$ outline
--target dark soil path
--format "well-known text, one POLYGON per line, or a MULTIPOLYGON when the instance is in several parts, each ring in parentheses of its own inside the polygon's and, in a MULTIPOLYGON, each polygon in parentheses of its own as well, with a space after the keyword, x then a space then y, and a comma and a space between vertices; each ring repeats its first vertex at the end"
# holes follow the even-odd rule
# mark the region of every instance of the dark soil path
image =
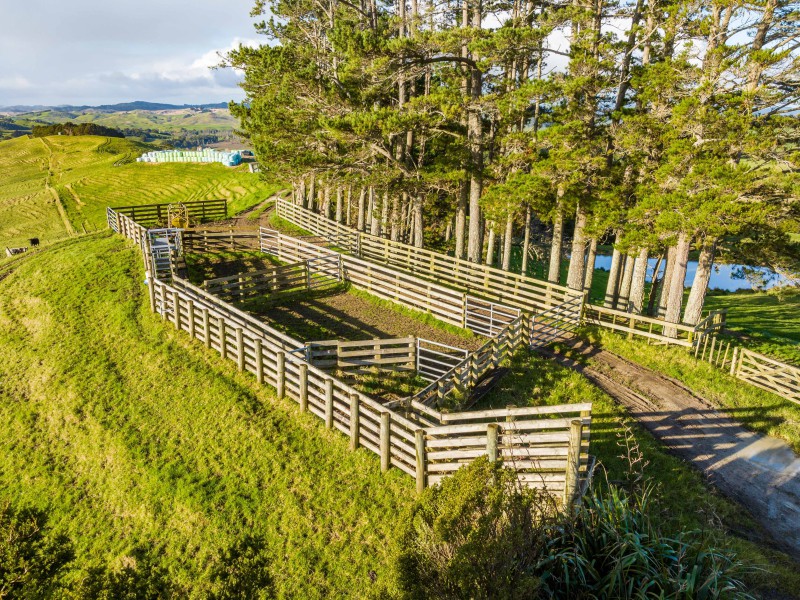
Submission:
POLYGON ((566 344, 569 349, 580 353, 580 361, 560 354, 544 352, 561 363, 579 372, 627 408, 631 414, 669 449, 698 468, 722 493, 742 504, 772 537, 775 544, 800 559, 800 459, 787 444, 780 440, 748 431, 676 380, 631 362, 576 338, 566 344))
POLYGON ((377 304, 347 291, 315 297, 300 297, 266 309, 259 314, 273 326, 300 340, 307 341, 317 341, 335 339, 354 341, 383 338, 394 338, 414 336, 466 349, 478 349, 486 340, 478 337, 467 338, 421 321, 385 306, 377 304))

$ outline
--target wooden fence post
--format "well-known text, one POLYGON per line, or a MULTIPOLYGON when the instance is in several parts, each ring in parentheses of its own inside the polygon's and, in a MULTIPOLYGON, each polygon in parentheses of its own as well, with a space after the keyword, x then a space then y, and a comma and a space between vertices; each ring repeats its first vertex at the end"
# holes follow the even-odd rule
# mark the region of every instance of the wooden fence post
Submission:
POLYGON ((245 367, 245 357, 244 344, 243 329, 237 326, 236 331, 237 357, 237 367, 240 372, 243 372, 245 367))
POLYGON ((154 277, 150 274, 147 279, 148 287, 148 292, 151 310, 151 312, 156 312, 155 289, 154 277))
POLYGON ((211 348, 211 336, 210 325, 209 312, 207 308, 202 308, 202 317, 204 333, 204 341, 206 348, 211 348))
POLYGON ((417 429, 415 433, 416 459, 416 489, 418 494, 422 493, 427 485, 426 466, 427 462, 425 444, 425 431, 422 429, 417 429))
POLYGON ((219 318, 218 321, 219 330, 220 346, 220 350, 219 348, 221 358, 226 359, 227 357, 227 346, 226 323, 224 318, 219 318))
POLYGON ((333 385, 334 383, 332 378, 327 378, 325 381, 325 425, 327 429, 332 429, 333 425, 333 385))
POLYGON ((563 502, 565 509, 569 507, 574 499, 578 486, 582 432, 582 421, 578 419, 571 420, 570 429, 567 462, 565 477, 565 482, 563 502))
POLYGON ((260 338, 256 338, 254 341, 255 363, 257 381, 260 385, 264 383, 264 368, 262 348, 262 342, 260 338))
POLYGON ((276 355, 276 390, 278 398, 283 398, 285 395, 285 353, 282 351, 278 351, 276 355))
POLYGON ((173 294, 173 313, 174 311, 173 319, 176 330, 180 331, 181 327, 180 312, 180 303, 179 294, 176 290, 173 294))
POLYGON ((382 472, 387 472, 391 466, 390 443, 390 429, 391 415, 389 411, 384 411, 381 413, 380 432, 380 446, 381 468, 382 472))
POLYGON ((487 425, 487 454, 489 462, 493 463, 497 462, 498 431, 501 425, 494 423, 487 425))
POLYGON ((730 368, 730 375, 734 377, 736 376, 737 368, 737 361, 739 357, 739 347, 734 347, 732 356, 732 360, 730 368))
POLYGON ((360 422, 360 403, 358 394, 352 393, 350 397, 350 449, 355 450, 359 448, 360 422))
POLYGON ((195 309, 193 300, 189 299, 187 302, 188 320, 189 335, 193 339, 195 338, 196 332, 195 309))
POLYGON ((308 408, 308 365, 302 362, 299 367, 299 387, 300 397, 299 399, 301 412, 306 412, 308 408))

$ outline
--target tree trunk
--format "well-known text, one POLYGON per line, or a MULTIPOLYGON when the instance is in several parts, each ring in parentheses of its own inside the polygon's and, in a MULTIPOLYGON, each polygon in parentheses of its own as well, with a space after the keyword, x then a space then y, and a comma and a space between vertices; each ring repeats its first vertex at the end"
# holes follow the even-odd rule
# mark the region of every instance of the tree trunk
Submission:
POLYGON ((325 218, 330 218, 330 202, 331 194, 330 185, 325 185, 323 193, 323 199, 322 203, 321 212, 325 218))
POLYGON ((684 323, 694 326, 701 320, 702 311, 713 266, 716 241, 705 239, 699 254, 697 271, 688 297, 683 319, 684 323))
POLYGON ((630 302, 632 306, 632 311, 638 314, 642 314, 644 303, 644 293, 647 273, 648 261, 648 252, 646 248, 641 248, 639 255, 636 259, 630 293, 630 302))
POLYGON ((413 243, 415 247, 422 248, 424 244, 423 213, 423 199, 420 195, 413 198, 413 208, 414 216, 413 220, 414 228, 413 237, 414 241, 413 243))
POLYGON ((563 233, 563 217, 561 208, 559 205, 553 224, 553 231, 551 245, 548 277, 548 281, 554 283, 558 284, 560 280, 561 256, 563 233))
POLYGON ((337 186, 336 191, 336 197, 335 218, 337 223, 342 223, 343 208, 342 195, 342 188, 339 186, 337 186))
POLYGON ((504 245, 502 261, 502 266, 503 270, 510 271, 512 246, 513 226, 513 215, 509 212, 507 219, 504 237, 504 245))
POLYGON ((629 309, 631 287, 635 263, 634 257, 630 255, 626 255, 624 261, 624 266, 620 283, 620 288, 616 306, 616 310, 628 311, 629 309))
POLYGON ((365 231, 365 210, 366 190, 362 187, 360 190, 358 205, 357 226, 358 231, 363 232, 365 231))
POLYGON ((374 236, 381 236, 380 223, 380 210, 377 193, 375 195, 374 187, 370 187, 369 196, 369 210, 370 234, 374 236))
POLYGON ((662 281, 661 290, 659 296, 657 316, 663 318, 666 312, 667 301, 671 284, 673 271, 676 261, 676 246, 670 246, 667 251, 667 260, 665 268, 665 272, 662 281))
POLYGON ((623 257, 618 247, 622 233, 620 229, 615 232, 615 241, 613 249, 612 256, 604 302, 605 308, 614 308, 618 297, 619 282, 623 257))
POLYGON ((314 200, 316 196, 316 179, 313 174, 310 179, 310 183, 308 191, 308 195, 306 208, 313 211, 313 206, 314 200))
POLYGON ((595 269, 594 266, 596 261, 597 239, 593 237, 590 241, 587 259, 586 263, 584 284, 583 288, 587 295, 587 302, 591 291, 595 269))
POLYGON ((389 208, 389 204, 388 191, 386 191, 383 196, 381 206, 381 231, 384 235, 388 226, 389 208))
POLYGON ((495 235, 493 224, 487 224, 489 228, 487 247, 486 254, 486 265, 493 266, 494 259, 494 255, 495 235))
POLYGON ((465 244, 466 226, 467 218, 466 220, 467 207, 469 199, 469 190, 466 180, 462 185, 459 194, 455 218, 455 257, 460 259, 464 258, 465 244))
POLYGON ((659 291, 663 282, 663 277, 659 277, 660 270, 665 258, 663 253, 658 258, 653 273, 648 301, 647 311, 646 312, 648 316, 653 316, 657 298, 658 291, 659 291))
POLYGON ((351 227, 351 207, 352 189, 352 185, 348 186, 346 197, 345 224, 347 227, 351 227))
POLYGON ((448 220, 446 227, 445 234, 445 241, 446 245, 450 240, 452 236, 453 223, 452 220, 448 220))
POLYGON ((296 203, 302 207, 305 207, 305 201, 306 189, 304 177, 300 179, 298 194, 295 199, 296 203))
MULTIPOLYGON (((476 68, 472 68, 470 72, 470 103, 468 111, 468 122, 467 135, 470 151, 470 181, 469 200, 470 214, 468 248, 468 257, 470 261, 477 263, 481 261, 482 240, 480 199, 482 194, 483 178, 483 137, 480 101, 482 93, 482 72, 476 68)), ((482 11, 481 0, 475 0, 472 4, 473 11, 471 26, 477 30, 481 30, 482 11)), ((480 57, 473 54, 472 58, 476 63, 480 57)))
POLYGON ((583 290, 585 263, 584 265, 586 243, 585 234, 584 235, 587 220, 587 216, 585 211, 579 203, 576 213, 576 218, 572 246, 567 279, 567 286, 574 290, 583 290))
MULTIPOLYGON (((687 234, 681 233, 678 237, 676 252, 669 289, 664 319, 669 323, 679 323, 681 314, 681 306, 683 298, 684 288, 690 244, 690 239, 687 234)), ((669 337, 677 337, 677 329, 665 326, 665 334, 669 337)))
POLYGON ((522 252, 522 264, 521 271, 522 275, 527 275, 528 258, 528 254, 530 246, 531 211, 529 206, 526 206, 526 212, 525 225, 524 238, 522 252))
POLYGON ((400 216, 399 197, 395 194, 392 199, 391 222, 390 239, 393 241, 399 241, 400 221, 400 216))

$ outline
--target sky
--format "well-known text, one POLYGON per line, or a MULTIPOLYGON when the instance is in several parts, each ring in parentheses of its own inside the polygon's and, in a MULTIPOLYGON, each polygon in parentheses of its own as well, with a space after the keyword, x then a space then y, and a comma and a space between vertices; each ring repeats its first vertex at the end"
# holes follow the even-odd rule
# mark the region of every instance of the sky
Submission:
POLYGON ((219 63, 219 53, 242 44, 256 45, 267 41, 256 34, 250 14, 253 0, 72 0, 65 2, 50 0, 0 0, 0 106, 25 105, 96 105, 139 100, 180 104, 223 102, 242 99, 244 93, 236 86, 241 75, 229 69, 212 71, 209 67, 219 63))

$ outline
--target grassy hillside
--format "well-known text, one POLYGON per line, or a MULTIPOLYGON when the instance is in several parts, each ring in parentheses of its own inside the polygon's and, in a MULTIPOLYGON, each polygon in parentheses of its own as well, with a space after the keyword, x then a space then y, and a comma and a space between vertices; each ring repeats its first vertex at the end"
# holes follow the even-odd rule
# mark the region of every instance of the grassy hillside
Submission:
POLYGON ((106 206, 155 203, 220 198, 228 198, 232 213, 241 210, 269 196, 280 187, 263 182, 258 175, 248 173, 246 166, 231 168, 220 165, 190 164, 137 164, 134 160, 150 146, 124 139, 89 136, 55 136, 35 139, 21 138, 0 142, 0 246, 24 245, 28 237, 39 237, 45 243, 67 236, 72 232, 90 231, 104 227, 106 206))
POLYGON ((234 365, 167 326, 149 312, 138 254, 122 238, 103 233, 63 241, 25 260, 0 285, 0 483, 0 501, 47 511, 55 531, 67 535, 75 546, 78 570, 95 565, 123 566, 157 562, 181 597, 207 597, 216 590, 218 575, 244 538, 261 551, 250 563, 265 560, 278 598, 322 598, 364 596, 388 579, 390 540, 401 512, 412 501, 414 480, 396 470, 382 476, 377 458, 365 450, 350 453, 346 436, 325 430, 316 417, 301 414, 293 402, 279 401, 251 376, 238 374, 234 365))

